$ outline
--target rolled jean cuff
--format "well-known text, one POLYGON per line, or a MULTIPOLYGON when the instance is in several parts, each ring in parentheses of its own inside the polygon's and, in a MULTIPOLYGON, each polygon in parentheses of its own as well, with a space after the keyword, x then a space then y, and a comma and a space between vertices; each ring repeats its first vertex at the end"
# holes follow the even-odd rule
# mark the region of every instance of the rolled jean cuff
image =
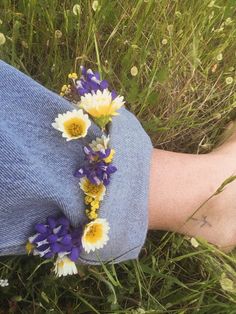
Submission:
POLYGON ((100 208, 100 217, 108 219, 110 226, 110 240, 104 248, 89 254, 82 254, 80 260, 86 263, 96 264, 98 260, 116 263, 127 260, 137 258, 145 241, 148 228, 148 207, 149 185, 151 163, 151 159, 153 148, 150 138, 146 133, 140 123, 134 115, 123 107, 120 111, 120 115, 114 118, 110 127, 110 145, 116 152, 113 161, 118 170, 113 175, 100 208))

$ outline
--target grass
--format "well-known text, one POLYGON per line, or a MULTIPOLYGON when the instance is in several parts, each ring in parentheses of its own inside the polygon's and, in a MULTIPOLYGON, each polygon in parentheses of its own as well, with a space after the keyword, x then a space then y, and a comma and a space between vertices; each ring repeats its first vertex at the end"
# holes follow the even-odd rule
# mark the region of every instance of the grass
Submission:
MULTIPOLYGON (((93 1, 53 0, 0 0, 0 32, 5 35, 6 41, 0 48, 0 57, 54 91, 58 92, 66 80, 67 73, 77 68, 81 63, 94 69, 98 68, 120 94, 124 95, 130 110, 134 112, 151 138, 155 147, 175 151, 191 153, 207 153, 215 145, 227 122, 235 117, 236 97, 235 89, 236 49, 236 0, 204 0, 200 1, 188 0, 129 1, 121 0, 114 1, 100 0, 96 12, 92 7, 93 1), (131 67, 137 67, 138 73, 135 77, 131 75, 131 67)), ((51 274, 49 264, 45 263, 38 267, 39 259, 24 257, 0 257, 0 278, 8 278, 10 287, 0 288, 0 313, 134 313, 236 313, 236 260, 233 254, 226 255, 204 241, 196 248, 191 245, 189 239, 173 234, 161 232, 154 232, 149 234, 138 261, 129 261, 116 265, 81 267, 79 276, 57 279, 51 274)))

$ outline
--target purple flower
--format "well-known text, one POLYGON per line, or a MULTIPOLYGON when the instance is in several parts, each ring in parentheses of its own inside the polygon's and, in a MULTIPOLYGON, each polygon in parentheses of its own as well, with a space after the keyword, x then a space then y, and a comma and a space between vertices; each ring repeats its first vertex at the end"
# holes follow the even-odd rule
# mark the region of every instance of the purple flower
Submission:
MULTIPOLYGON (((94 72, 90 69, 86 70, 85 66, 80 66, 82 75, 79 79, 75 80, 75 87, 76 91, 79 96, 83 96, 87 93, 95 93, 99 90, 102 91, 107 88, 108 88, 108 83, 106 80, 102 80, 100 79, 100 75, 98 72, 94 72)), ((116 99, 117 95, 115 91, 111 91, 112 99, 116 99)))
POLYGON ((93 151, 91 147, 85 146, 84 148, 85 158, 88 162, 86 165, 78 169, 74 174, 75 177, 81 178, 85 176, 87 177, 92 184, 96 184, 97 185, 101 183, 103 183, 106 187, 110 182, 110 178, 111 174, 118 170, 117 169, 117 168, 109 163, 106 163, 103 159, 109 156, 111 149, 109 148, 99 151, 93 151))
POLYGON ((47 219, 47 224, 37 223, 34 228, 36 232, 34 235, 29 238, 29 242, 34 245, 33 255, 39 255, 45 258, 51 258, 60 253, 68 255, 73 261, 77 260, 80 254, 82 246, 81 240, 82 234, 82 228, 73 228, 70 224, 69 220, 63 215, 57 218, 50 215, 47 219))

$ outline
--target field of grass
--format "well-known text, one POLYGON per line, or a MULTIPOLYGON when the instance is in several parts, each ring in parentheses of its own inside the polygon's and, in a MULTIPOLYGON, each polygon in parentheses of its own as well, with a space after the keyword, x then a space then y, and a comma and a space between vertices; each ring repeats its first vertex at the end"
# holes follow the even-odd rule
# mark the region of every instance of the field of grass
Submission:
MULTIPOLYGON (((120 94, 124 95, 130 110, 134 112, 151 138, 155 147, 174 151, 192 153, 207 153, 214 146, 228 121, 235 117, 236 111, 236 0, 113 0, 86 1, 82 0, 0 0, 0 58, 13 65, 54 91, 59 92, 62 85, 66 82, 67 74, 78 69, 80 64, 100 70, 102 74, 120 94)), ((148 236, 145 246, 141 253, 139 261, 130 261, 115 265, 80 267, 78 276, 56 279, 52 273, 50 264, 44 263, 38 267, 39 262, 38 258, 20 257, 0 257, 0 279, 8 279, 9 287, 0 287, 0 313, 130 313, 134 314, 151 313, 236 313, 236 256, 232 253, 227 255, 201 240, 199 247, 194 247, 188 238, 173 234, 161 232, 152 232, 148 236)))

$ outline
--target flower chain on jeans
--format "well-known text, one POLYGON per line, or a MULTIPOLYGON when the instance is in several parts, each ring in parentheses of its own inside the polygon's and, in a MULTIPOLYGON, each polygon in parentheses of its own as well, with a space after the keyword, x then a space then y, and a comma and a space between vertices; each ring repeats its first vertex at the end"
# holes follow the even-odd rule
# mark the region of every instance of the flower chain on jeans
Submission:
POLYGON ((52 127, 61 132, 66 141, 76 140, 86 137, 88 130, 91 125, 91 119, 101 128, 103 135, 84 146, 83 149, 85 156, 85 165, 77 170, 73 176, 80 178, 79 185, 84 193, 84 200, 86 207, 85 212, 88 221, 85 225, 73 228, 66 216, 62 215, 58 217, 48 216, 46 223, 39 223, 34 226, 35 234, 29 238, 26 247, 26 251, 47 259, 54 259, 54 270, 57 276, 64 276, 77 273, 77 268, 75 263, 83 250, 87 253, 103 248, 109 240, 109 222, 104 218, 99 218, 99 212, 100 204, 103 199, 106 192, 106 187, 110 182, 111 176, 117 169, 112 163, 115 152, 109 145, 110 138, 106 131, 107 124, 112 121, 112 117, 118 115, 117 110, 124 105, 123 97, 119 96, 113 91, 110 92, 108 88, 108 82, 100 79, 100 74, 91 70, 86 70, 85 67, 81 66, 82 75, 79 79, 76 73, 70 73, 68 77, 70 81, 68 85, 63 85, 60 95, 76 103, 80 109, 75 109, 59 115, 52 124, 52 127))

